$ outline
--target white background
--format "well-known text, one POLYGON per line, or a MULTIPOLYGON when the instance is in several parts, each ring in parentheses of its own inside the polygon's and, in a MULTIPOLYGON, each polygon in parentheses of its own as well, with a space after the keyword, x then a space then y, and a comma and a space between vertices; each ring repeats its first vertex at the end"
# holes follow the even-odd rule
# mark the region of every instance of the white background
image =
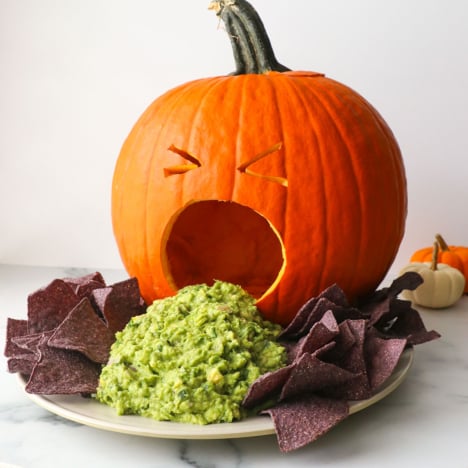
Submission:
MULTIPOLYGON (((234 69, 229 41, 213 12, 206 9, 210 0, 0 0, 0 263, 109 268, 122 268, 112 232, 110 214, 110 193, 113 168, 121 146, 133 124, 153 99, 172 87, 195 78, 228 73, 234 69)), ((432 243, 433 235, 440 230, 451 244, 468 244, 468 2, 464 0, 290 0, 251 0, 263 18, 279 60, 293 69, 320 71, 360 92, 379 110, 394 131, 403 152, 408 177, 409 209, 406 234, 395 264, 398 269, 405 264, 413 250, 432 243)))

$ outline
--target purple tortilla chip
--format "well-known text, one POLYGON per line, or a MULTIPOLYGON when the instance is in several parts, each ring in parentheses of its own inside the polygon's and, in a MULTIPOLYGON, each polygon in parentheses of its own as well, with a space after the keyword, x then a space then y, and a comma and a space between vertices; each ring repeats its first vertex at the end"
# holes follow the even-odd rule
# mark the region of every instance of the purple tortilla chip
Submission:
POLYGON ((371 389, 374 392, 392 375, 405 348, 407 343, 406 339, 384 339, 374 334, 370 333, 365 343, 365 353, 367 364, 367 369, 368 377, 371 389))
POLYGON ((334 364, 323 362, 315 356, 306 353, 301 356, 292 366, 290 374, 282 388, 279 400, 281 401, 287 399, 303 394, 307 394, 314 393, 329 387, 339 386, 348 381, 354 379, 355 375, 353 373, 338 367, 334 364))
POLYGON ((339 333, 339 328, 332 311, 327 311, 323 316, 321 320, 313 325, 308 334, 301 338, 297 344, 296 348, 292 350, 294 359, 296 359, 305 353, 313 353, 334 339, 339 333))
POLYGON ((362 313, 357 309, 347 306, 338 305, 325 298, 320 298, 317 302, 314 308, 311 312, 304 326, 299 333, 300 336, 306 334, 312 327, 316 323, 321 320, 325 313, 331 310, 335 318, 338 323, 350 319, 359 319, 363 317, 362 313))
POLYGON ((7 317, 6 337, 6 342, 4 352, 5 357, 12 357, 19 354, 25 353, 16 344, 12 342, 12 338, 22 336, 28 334, 28 324, 27 320, 8 318, 7 317))
POLYGON ((27 383, 25 389, 29 393, 50 395, 51 394, 89 394, 94 392, 97 388, 101 366, 91 361, 81 354, 81 353, 52 348, 46 344, 52 333, 48 331, 44 336, 39 345, 41 355, 40 360, 36 363, 27 383))
POLYGON ((393 314, 397 318, 385 332, 390 336, 402 338, 406 338, 409 345, 413 345, 420 344, 439 338, 440 334, 435 331, 427 331, 423 321, 418 311, 412 308, 410 301, 395 299, 391 302, 393 314))
POLYGON ((366 298, 364 300, 361 305, 361 309, 365 311, 369 308, 373 308, 373 305, 386 299, 391 299, 395 298, 404 290, 413 290, 423 283, 423 279, 421 275, 415 272, 407 272, 394 279, 389 287, 379 289, 375 291, 366 298))
POLYGON ((40 357, 39 345, 45 334, 50 332, 40 332, 38 333, 34 333, 26 335, 15 337, 12 338, 12 342, 20 349, 21 349, 23 354, 28 352, 35 356, 40 357))
POLYGON ((64 278, 63 281, 72 286, 72 288, 90 283, 96 282, 100 284, 102 288, 106 286, 105 280, 100 272, 94 272, 89 274, 77 277, 64 278))
POLYGON ((335 354, 335 358, 332 361, 339 367, 352 373, 355 377, 338 387, 334 387, 327 390, 327 395, 336 398, 340 398, 348 400, 357 400, 369 398, 372 393, 367 374, 367 367, 364 352, 364 344, 366 339, 367 325, 367 321, 363 320, 346 320, 340 324, 340 329, 341 333, 337 341, 337 345, 334 351, 325 356, 328 360, 331 354, 335 354))
POLYGON ((406 272, 394 280, 386 291, 387 296, 395 298, 404 290, 414 290, 424 282, 424 281, 421 275, 415 272, 406 272))
POLYGON ((61 279, 56 279, 47 286, 29 295, 28 300, 28 322, 29 332, 32 333, 47 331, 56 328, 64 319, 72 308, 77 305, 80 299, 75 293, 70 285, 61 279))
POLYGON ((137 278, 131 278, 105 288, 95 289, 92 293, 92 300, 102 314, 108 326, 112 333, 122 330, 133 316, 141 314, 145 312, 145 306, 141 299, 137 278))
POLYGON ((337 284, 333 284, 320 293, 319 295, 308 300, 299 310, 295 316, 285 329, 281 333, 280 338, 285 339, 292 339, 300 337, 308 332, 306 325, 312 312, 316 306, 318 301, 323 298, 327 299, 332 303, 339 306, 348 307, 348 302, 346 296, 342 289, 337 284))
POLYGON ((55 330, 48 341, 48 345, 60 349, 79 351, 91 360, 97 363, 105 364, 109 357, 110 347, 115 340, 114 335, 97 315, 88 298, 83 298, 79 304, 73 308, 65 319, 55 330))
POLYGON ((13 373, 20 373, 26 375, 30 375, 34 367, 38 360, 38 357, 31 353, 27 353, 23 354, 18 354, 13 357, 10 357, 7 362, 8 372, 13 373))
POLYGON ((268 414, 271 416, 275 429, 279 446, 282 452, 287 452, 298 449, 314 441, 348 417, 349 413, 349 408, 346 401, 319 397, 315 395, 308 395, 291 401, 285 401, 272 408, 263 411, 262 414, 268 414))
POLYGON ((80 299, 85 297, 90 298, 92 291, 95 289, 106 287, 105 281, 100 272, 97 272, 75 278, 66 278, 62 280, 70 285, 74 292, 80 299))
POLYGON ((280 391, 289 376, 293 366, 290 365, 279 369, 275 371, 272 371, 262 375, 252 383, 247 392, 242 403, 242 407, 250 409, 262 403, 277 395, 280 391))

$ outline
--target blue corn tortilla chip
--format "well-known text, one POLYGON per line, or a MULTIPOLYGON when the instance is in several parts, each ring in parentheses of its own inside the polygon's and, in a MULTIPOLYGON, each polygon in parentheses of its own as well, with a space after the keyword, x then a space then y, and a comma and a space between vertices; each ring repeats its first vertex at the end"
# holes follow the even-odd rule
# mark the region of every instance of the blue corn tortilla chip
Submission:
POLYGON ((92 301, 104 318, 109 329, 113 333, 121 331, 132 317, 144 313, 147 308, 141 298, 137 278, 131 278, 120 282, 108 287, 92 290, 92 301))
POLYGON ((349 400, 359 400, 369 398, 372 394, 372 392, 368 377, 367 366, 364 353, 364 344, 366 339, 367 329, 367 321, 361 319, 359 320, 345 320, 340 325, 340 334, 336 341, 336 346, 327 354, 323 358, 334 363, 340 368, 350 372, 356 377, 338 386, 331 387, 326 390, 327 396, 349 400))
POLYGON ((66 278, 62 280, 69 285, 80 299, 85 298, 90 298, 93 290, 106 287, 105 281, 101 273, 95 272, 86 275, 74 278, 66 278))
POLYGON ((23 354, 17 354, 7 359, 7 366, 8 372, 13 373, 20 373, 29 376, 32 372, 38 360, 38 357, 31 353, 27 353, 23 354))
POLYGON ((29 334, 28 333, 28 321, 21 319, 7 318, 6 337, 6 341, 5 345, 4 352, 5 357, 13 357, 18 354, 22 354, 23 350, 16 345, 12 340, 13 338, 29 334))
POLYGON ((300 308, 287 327, 282 332, 280 336, 281 339, 295 339, 307 333, 309 329, 306 325, 309 320, 310 322, 310 317, 319 300, 324 298, 329 300, 329 301, 337 306, 341 306, 345 307, 349 305, 345 294, 341 288, 337 284, 333 284, 320 293, 319 295, 310 299, 300 308))
POLYGON ((54 331, 48 341, 48 345, 55 348, 78 351, 94 362, 104 364, 108 361, 110 348, 115 339, 114 335, 97 315, 88 298, 83 298, 78 305, 74 307, 63 321, 54 331))
POLYGON ((306 353, 313 353, 334 339, 339 333, 339 328, 334 315, 332 311, 330 310, 323 315, 322 319, 314 324, 306 335, 300 338, 295 344, 288 347, 288 362, 292 362, 303 354, 306 353))
POLYGON ((279 401, 292 398, 301 395, 315 393, 319 392, 329 387, 340 386, 346 382, 355 378, 354 374, 331 363, 324 362, 315 356, 308 353, 305 353, 292 364, 292 368, 287 379, 282 388, 279 401))
POLYGON ((13 337, 12 341, 18 348, 22 350, 22 353, 28 352, 34 355, 36 355, 39 359, 40 355, 39 345, 43 337, 45 332, 37 332, 39 333, 34 333, 21 336, 13 337))
POLYGON ((71 309, 79 303, 80 299, 73 290, 71 286, 61 279, 56 279, 46 286, 29 295, 28 300, 28 329, 29 333, 34 333, 52 330, 58 326, 68 314, 71 309))
POLYGON ((249 388, 247 393, 244 398, 242 404, 244 408, 250 409, 272 398, 276 398, 279 394, 281 390, 288 378, 294 365, 290 365, 274 371, 271 371, 259 377, 249 388))
POLYGON ((54 331, 50 331, 44 333, 39 345, 40 355, 39 361, 35 364, 25 388, 28 393, 51 395, 52 394, 90 394, 95 392, 98 384, 101 367, 100 365, 91 361, 79 352, 56 349, 48 346, 48 341, 54 331))
POLYGON ((369 383, 372 393, 375 393, 382 384, 392 375, 407 344, 407 339, 386 339, 382 338, 375 333, 369 333, 365 345, 364 353, 367 365, 367 370, 369 383))
POLYGON ((307 395, 300 398, 285 401, 280 403, 274 407, 262 411, 262 414, 268 414, 272 419, 274 425, 279 447, 282 452, 289 452, 300 448, 314 441, 329 431, 339 423, 348 417, 349 413, 349 407, 347 402, 328 398, 320 397, 316 395, 307 395))

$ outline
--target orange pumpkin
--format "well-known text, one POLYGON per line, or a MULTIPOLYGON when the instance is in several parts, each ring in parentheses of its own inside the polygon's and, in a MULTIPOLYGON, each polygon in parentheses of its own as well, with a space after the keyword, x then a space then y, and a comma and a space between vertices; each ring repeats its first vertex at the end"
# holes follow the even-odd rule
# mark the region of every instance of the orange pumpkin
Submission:
POLYGON ((113 228, 123 262, 129 274, 138 278, 146 302, 173 294, 184 285, 222 280, 239 284, 256 297, 259 308, 268 319, 286 325, 300 306, 309 298, 333 283, 338 283, 352 300, 372 292, 382 280, 393 261, 403 237, 407 206, 406 181, 400 150, 392 132, 378 112, 362 97, 350 88, 319 73, 307 71, 291 71, 277 62, 262 23, 252 6, 244 0, 218 0, 211 4, 223 21, 232 43, 237 69, 234 74, 197 80, 176 87, 154 101, 135 124, 121 150, 114 173, 112 197, 113 228))
MULTIPOLYGON (((445 240, 440 234, 435 234, 436 241, 439 247, 438 256, 438 263, 446 264, 459 270, 464 276, 466 281, 465 284, 464 293, 468 293, 468 247, 462 246, 448 245, 445 240)), ((412 262, 430 262, 434 251, 434 247, 425 247, 414 252, 410 260, 412 262)))

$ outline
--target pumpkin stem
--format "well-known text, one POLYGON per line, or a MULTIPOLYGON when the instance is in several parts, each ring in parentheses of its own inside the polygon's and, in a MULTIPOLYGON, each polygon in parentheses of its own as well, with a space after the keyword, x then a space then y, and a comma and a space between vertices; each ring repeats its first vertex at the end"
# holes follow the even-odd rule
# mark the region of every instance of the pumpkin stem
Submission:
POLYGON ((449 251, 450 249, 448 245, 444 239, 440 234, 436 234, 436 236, 435 237, 438 244, 443 251, 449 251))
POLYGON ((214 10, 224 23, 231 42, 236 66, 236 71, 231 74, 235 75, 248 74, 262 74, 272 71, 282 72, 290 70, 277 61, 270 41, 264 26, 258 14, 251 4, 245 0, 214 0, 209 4, 209 9, 214 10))
POLYGON ((438 262, 439 246, 439 244, 438 242, 434 242, 434 246, 432 255, 431 270, 436 271, 438 270, 437 266, 438 262))

